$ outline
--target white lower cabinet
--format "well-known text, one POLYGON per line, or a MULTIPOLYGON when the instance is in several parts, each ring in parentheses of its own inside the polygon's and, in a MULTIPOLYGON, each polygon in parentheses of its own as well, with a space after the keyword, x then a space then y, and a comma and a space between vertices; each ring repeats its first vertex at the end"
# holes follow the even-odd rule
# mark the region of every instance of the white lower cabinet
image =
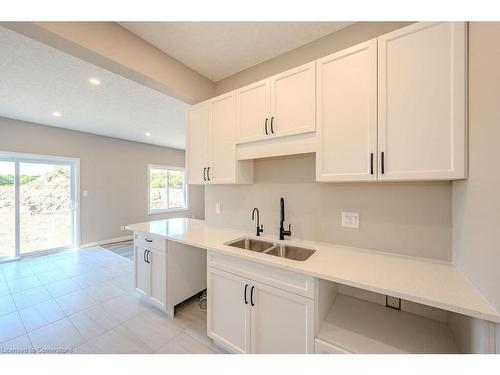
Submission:
POLYGON ((238 353, 250 353, 250 313, 248 297, 248 293, 251 281, 228 272, 223 271, 213 268, 209 268, 207 273, 208 277, 207 288, 210 294, 208 299, 207 328, 208 335, 216 341, 232 351, 238 353))
POLYGON ((173 316, 175 311, 175 306, 206 288, 207 276, 206 255, 205 250, 155 237, 146 236, 139 233, 134 233, 135 285, 136 290, 141 293, 147 302, 173 316))
POLYGON ((216 342, 231 351, 238 353, 314 353, 314 300, 294 293, 208 266, 208 310, 207 333, 216 342))
POLYGON ((314 344, 314 300, 264 284, 253 281, 251 289, 251 317, 250 321, 251 333, 251 353, 297 354, 312 353, 314 344))
POLYGON ((135 272, 135 284, 136 290, 145 295, 149 295, 150 289, 150 269, 149 265, 146 261, 146 256, 147 250, 144 248, 138 246, 134 246, 135 272))
POLYGON ((137 290, 145 296, 149 297, 158 305, 166 309, 166 254, 159 251, 155 251, 137 246, 134 246, 135 264, 135 285, 137 290))

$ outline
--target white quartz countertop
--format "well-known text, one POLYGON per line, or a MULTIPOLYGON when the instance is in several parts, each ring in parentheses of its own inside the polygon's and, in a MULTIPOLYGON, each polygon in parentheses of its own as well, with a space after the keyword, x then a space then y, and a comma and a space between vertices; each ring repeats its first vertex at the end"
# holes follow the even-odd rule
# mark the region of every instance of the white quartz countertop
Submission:
POLYGON ((306 261, 296 261, 236 248, 224 245, 229 241, 246 236, 253 237, 254 233, 208 225, 202 220, 175 218, 128 225, 126 229, 144 234, 163 238, 192 246, 215 251, 301 273, 378 293, 384 294, 490 321, 500 323, 500 314, 468 280, 462 273, 449 262, 436 261, 425 258, 410 257, 370 250, 317 242, 293 239, 281 241, 272 236, 262 236, 261 239, 307 247, 317 251, 306 261))

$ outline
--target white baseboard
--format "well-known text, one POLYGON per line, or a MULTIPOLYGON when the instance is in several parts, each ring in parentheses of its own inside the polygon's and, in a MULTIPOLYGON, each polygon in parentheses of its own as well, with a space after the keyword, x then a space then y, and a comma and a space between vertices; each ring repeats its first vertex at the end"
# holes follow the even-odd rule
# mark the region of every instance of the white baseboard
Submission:
POLYGON ((99 246, 118 242, 122 242, 126 241, 131 240, 133 239, 133 235, 128 235, 126 236, 118 237, 110 239, 95 242, 83 244, 80 245, 80 248, 85 248, 99 246))

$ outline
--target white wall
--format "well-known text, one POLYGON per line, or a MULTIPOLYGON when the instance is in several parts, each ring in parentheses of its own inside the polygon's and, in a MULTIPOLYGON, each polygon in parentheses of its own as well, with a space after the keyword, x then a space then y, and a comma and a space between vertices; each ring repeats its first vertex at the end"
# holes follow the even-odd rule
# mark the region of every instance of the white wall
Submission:
POLYGON ((469 178, 465 181, 452 182, 452 190, 453 262, 458 266, 489 300, 496 309, 500 310, 500 244, 499 240, 500 220, 500 106, 500 22, 471 23, 469 27, 469 178))
POLYGON ((254 164, 255 168, 255 180, 253 185, 209 185, 205 187, 205 217, 207 222, 212 224, 254 231, 255 226, 251 219, 252 208, 258 207, 262 215, 262 221, 266 234, 277 233, 279 226, 279 197, 285 197, 286 222, 291 223, 293 237, 374 249, 402 254, 446 260, 451 260, 451 182, 393 183, 315 183, 315 159, 313 154, 281 158, 256 160, 254 164), (341 209, 360 212, 360 229, 344 228, 340 226, 341 209), (221 203, 221 215, 215 214, 215 203, 221 203))
POLYGON ((148 163, 175 166, 184 166, 184 151, 134 142, 14 120, 0 117, 0 151, 32 153, 80 158, 80 191, 88 190, 88 197, 81 196, 81 244, 91 243, 132 234, 127 231, 121 232, 119 226, 169 217, 182 216, 204 218, 204 192, 202 187, 190 186, 189 194, 190 200, 190 210, 178 213, 147 215, 147 167, 148 163))

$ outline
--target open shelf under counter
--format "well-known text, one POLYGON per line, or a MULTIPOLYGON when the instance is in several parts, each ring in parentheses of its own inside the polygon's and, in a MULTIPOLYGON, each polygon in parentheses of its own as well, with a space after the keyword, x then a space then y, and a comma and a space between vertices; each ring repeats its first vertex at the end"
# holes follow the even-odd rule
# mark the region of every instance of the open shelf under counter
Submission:
POLYGON ((331 309, 322 324, 316 339, 316 353, 363 353, 367 354, 390 353, 460 353, 450 328, 446 323, 437 321, 356 298, 338 294, 331 309))

